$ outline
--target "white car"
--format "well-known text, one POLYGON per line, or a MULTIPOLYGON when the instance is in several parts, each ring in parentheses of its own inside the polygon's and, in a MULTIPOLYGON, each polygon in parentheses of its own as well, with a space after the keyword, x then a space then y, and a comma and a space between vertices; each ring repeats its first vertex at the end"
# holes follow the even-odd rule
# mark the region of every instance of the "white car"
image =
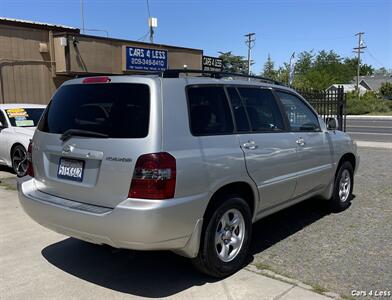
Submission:
POLYGON ((0 104, 0 164, 8 166, 13 168, 18 177, 21 177, 25 175, 27 170, 27 150, 30 139, 32 139, 35 129, 40 118, 46 107, 45 105, 25 104, 0 104))

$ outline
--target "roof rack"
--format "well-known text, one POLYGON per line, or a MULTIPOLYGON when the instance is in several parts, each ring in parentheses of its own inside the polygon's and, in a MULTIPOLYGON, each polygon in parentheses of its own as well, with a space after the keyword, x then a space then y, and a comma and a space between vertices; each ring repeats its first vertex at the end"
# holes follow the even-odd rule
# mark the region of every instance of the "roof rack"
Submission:
POLYGON ((209 71, 193 69, 170 69, 163 71, 160 75, 161 77, 166 78, 179 78, 181 73, 182 74, 200 74, 200 76, 209 77, 217 79, 219 79, 227 77, 235 77, 250 78, 259 80, 262 82, 268 83, 272 83, 276 85, 286 85, 276 80, 274 80, 266 77, 249 75, 238 73, 234 73, 214 71, 209 71))

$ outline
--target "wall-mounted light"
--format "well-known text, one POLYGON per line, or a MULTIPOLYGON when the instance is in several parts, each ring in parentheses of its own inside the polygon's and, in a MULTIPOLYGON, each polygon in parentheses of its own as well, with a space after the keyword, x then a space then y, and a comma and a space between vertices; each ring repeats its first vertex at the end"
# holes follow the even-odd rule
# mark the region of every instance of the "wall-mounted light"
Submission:
POLYGON ((67 40, 67 38, 65 37, 60 37, 60 44, 62 47, 66 47, 68 43, 67 40))

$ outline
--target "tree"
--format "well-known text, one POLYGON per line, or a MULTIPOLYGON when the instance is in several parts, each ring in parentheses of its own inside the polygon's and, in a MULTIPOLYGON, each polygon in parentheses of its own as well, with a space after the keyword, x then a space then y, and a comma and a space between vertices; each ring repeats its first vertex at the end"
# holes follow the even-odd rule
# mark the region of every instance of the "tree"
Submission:
POLYGON ((262 75, 265 77, 273 79, 277 79, 276 78, 277 73, 274 67, 274 63, 271 58, 270 54, 268 54, 268 58, 263 67, 263 71, 262 75))
POLYGON ((295 65, 296 74, 297 74, 300 76, 305 74, 312 68, 314 56, 313 51, 302 51, 297 57, 297 61, 295 65))
MULTIPOLYGON (((344 60, 344 64, 346 65, 353 77, 356 76, 357 72, 357 68, 358 60, 357 58, 345 58, 344 60)), ((371 75, 373 75, 375 71, 373 67, 367 64, 361 64, 360 69, 360 76, 371 75)))
POLYGON ((388 74, 388 72, 385 67, 382 67, 376 70, 375 71, 374 73, 378 75, 383 75, 388 74))
POLYGON ((231 51, 227 51, 229 52, 218 52, 220 53, 219 58, 222 59, 223 63, 223 70, 224 72, 237 73, 247 74, 248 63, 247 59, 246 59, 242 56, 233 55, 231 51))
POLYGON ((392 83, 388 82, 383 82, 385 83, 382 83, 380 88, 379 91, 382 96, 384 96, 384 98, 392 99, 392 83))

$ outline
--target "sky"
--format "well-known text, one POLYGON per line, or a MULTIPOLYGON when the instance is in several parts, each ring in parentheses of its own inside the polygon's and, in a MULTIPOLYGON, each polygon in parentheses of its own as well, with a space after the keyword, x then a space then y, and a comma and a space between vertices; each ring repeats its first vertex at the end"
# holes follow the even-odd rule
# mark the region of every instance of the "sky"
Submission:
MULTIPOLYGON (((392 0, 278 0, 272 1, 250 0, 149 0, 150 16, 158 18, 158 27, 156 31, 154 42, 164 44, 203 49, 204 55, 218 56, 220 51, 231 51, 236 55, 247 56, 247 48, 244 35, 250 32, 256 33, 256 41, 252 51, 254 62, 252 72, 260 73, 269 53, 276 67, 288 61, 293 52, 329 50, 333 50, 343 57, 354 57, 353 49, 358 43, 357 32, 365 32, 363 40, 367 48, 362 56, 363 63, 371 64, 376 68, 384 67, 392 70, 392 0)), ((107 31, 110 37, 133 40, 148 40, 148 17, 147 0, 83 0, 85 28, 107 31)), ((66 25, 81 28, 81 0, 0 0, 0 16, 66 25)), ((86 34, 99 35, 107 35, 98 31, 86 31, 86 34)))

